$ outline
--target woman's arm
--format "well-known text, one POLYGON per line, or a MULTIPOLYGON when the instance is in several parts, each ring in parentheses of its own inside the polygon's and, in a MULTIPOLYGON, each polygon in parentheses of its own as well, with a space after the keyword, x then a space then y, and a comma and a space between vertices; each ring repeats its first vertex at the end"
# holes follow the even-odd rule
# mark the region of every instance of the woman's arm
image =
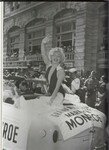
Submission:
POLYGON ((64 80, 65 76, 64 70, 62 69, 60 70, 58 70, 57 75, 57 79, 58 77, 57 82, 57 83, 53 93, 51 97, 51 104, 55 98, 56 97, 58 92, 63 80, 64 80))
POLYGON ((41 53, 43 60, 47 67, 50 63, 50 59, 49 61, 48 54, 50 49, 49 44, 50 46, 50 37, 46 36, 48 37, 46 37, 42 40, 41 47, 41 53))
POLYGON ((69 87, 67 85, 63 84, 62 85, 64 89, 67 94, 73 94, 73 93, 69 87))

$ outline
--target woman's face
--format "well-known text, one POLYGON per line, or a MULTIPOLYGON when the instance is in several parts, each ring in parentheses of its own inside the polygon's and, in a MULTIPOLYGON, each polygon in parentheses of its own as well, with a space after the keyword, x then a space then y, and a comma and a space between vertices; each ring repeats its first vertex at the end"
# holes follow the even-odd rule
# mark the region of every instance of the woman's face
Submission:
POLYGON ((25 90, 26 92, 27 87, 24 85, 22 85, 22 82, 19 86, 19 89, 24 92, 25 90))
POLYGON ((51 56, 52 64, 60 64, 62 57, 61 59, 61 55, 60 52, 53 52, 55 53, 51 56))

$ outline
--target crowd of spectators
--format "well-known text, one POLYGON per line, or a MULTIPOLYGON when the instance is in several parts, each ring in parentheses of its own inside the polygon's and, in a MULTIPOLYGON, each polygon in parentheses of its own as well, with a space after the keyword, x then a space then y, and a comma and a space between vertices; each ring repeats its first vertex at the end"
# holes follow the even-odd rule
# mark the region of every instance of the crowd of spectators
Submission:
POLYGON ((34 79, 40 79, 44 78, 45 70, 44 66, 43 65, 39 65, 39 67, 32 67, 31 64, 28 64, 26 69, 22 68, 19 68, 13 71, 9 70, 4 70, 3 74, 3 78, 5 81, 9 80, 14 81, 15 84, 18 89, 20 89, 21 93, 24 94, 28 93, 30 94, 38 92, 39 93, 45 93, 42 91, 44 91, 40 85, 41 84, 36 84, 33 82, 31 81, 34 79))
MULTIPOLYGON (((91 107, 96 108, 105 113, 105 108, 107 103, 106 88, 106 79, 105 75, 103 75, 99 78, 97 78, 97 75, 95 71, 92 71, 89 76, 81 75, 80 77, 77 70, 74 71, 74 67, 72 71, 72 69, 68 70, 69 69, 65 70, 66 76, 64 81, 63 83, 73 92, 68 92, 71 94, 75 94, 79 96, 81 101, 81 102, 85 103, 91 107)), ((46 94, 46 85, 42 86, 40 83, 30 82, 33 79, 45 79, 45 67, 41 65, 37 68, 35 66, 35 68, 33 67, 29 64, 27 69, 18 68, 16 71, 12 71, 4 70, 3 76, 4 80, 8 79, 10 80, 14 80, 15 82, 16 87, 19 89, 22 94, 27 93, 31 94, 34 93, 46 94), (30 79, 29 81, 25 79, 30 79)))
POLYGON ((76 78, 75 89, 76 89, 75 94, 77 94, 80 98, 81 102, 85 103, 91 107, 96 108, 105 113, 106 113, 107 109, 106 111, 106 106, 108 102, 106 91, 107 89, 106 90, 107 81, 105 75, 100 75, 102 76, 98 78, 97 73, 94 71, 91 72, 89 76, 84 76, 86 75, 80 76, 79 77, 77 72, 78 71, 76 71, 71 74, 69 71, 66 72, 67 86, 71 87, 71 83, 73 83, 73 85, 76 78), (72 78, 72 74, 73 74, 74 78, 72 78), (80 81, 79 83, 78 81, 78 77, 80 81), (79 84, 79 88, 77 88, 78 86, 79 84), (76 83, 78 82, 78 84, 76 83))

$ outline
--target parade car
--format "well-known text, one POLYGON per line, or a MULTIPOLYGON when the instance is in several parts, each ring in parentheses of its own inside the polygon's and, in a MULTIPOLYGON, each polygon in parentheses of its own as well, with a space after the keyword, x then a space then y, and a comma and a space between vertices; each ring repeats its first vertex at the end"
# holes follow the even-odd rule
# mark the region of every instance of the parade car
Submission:
POLYGON ((66 99, 62 106, 53 106, 48 104, 49 98, 48 99, 43 96, 39 98, 29 99, 31 100, 26 100, 22 94, 21 96, 13 97, 13 103, 7 103, 4 101, 2 105, 2 119, 3 123, 2 127, 3 147, 4 150, 105 150, 105 135, 104 135, 106 119, 105 115, 103 113, 80 102, 76 103, 66 103, 66 99))

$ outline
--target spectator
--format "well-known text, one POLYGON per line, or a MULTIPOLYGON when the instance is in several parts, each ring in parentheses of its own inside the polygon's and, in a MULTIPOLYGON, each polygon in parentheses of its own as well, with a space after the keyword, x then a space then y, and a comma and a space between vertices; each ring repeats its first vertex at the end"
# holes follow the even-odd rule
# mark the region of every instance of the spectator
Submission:
POLYGON ((22 81, 19 85, 19 89, 22 95, 23 94, 27 94, 29 91, 28 83, 26 81, 22 81))
POLYGON ((80 89, 78 91, 78 95, 80 98, 81 102, 85 103, 85 99, 86 89, 84 86, 85 78, 80 78, 80 89))
MULTIPOLYGON (((37 85, 37 90, 40 91, 41 95, 42 93, 45 94, 48 92, 47 88, 48 90, 47 83, 45 84, 40 83, 38 84, 37 85)), ((43 71, 42 70, 41 76, 40 74, 39 79, 45 80, 46 82, 45 73, 47 72, 43 71)))
POLYGON ((15 72, 11 72, 11 76, 15 77, 15 72))
POLYGON ((88 78, 85 82, 85 84, 84 84, 87 90, 86 94, 85 103, 91 107, 95 108, 95 104, 97 96, 97 92, 99 85, 99 83, 97 79, 96 78, 96 72, 94 71, 93 70, 88 78))
POLYGON ((69 69, 69 72, 71 80, 72 80, 71 85, 71 89, 73 93, 74 94, 78 95, 78 91, 80 87, 80 79, 76 76, 78 76, 77 73, 77 69, 76 68, 73 68, 69 69))
POLYGON ((98 100, 99 104, 97 108, 98 109, 103 112, 105 112, 105 106, 106 92, 106 86, 105 77, 103 76, 101 76, 99 83, 99 87, 98 96, 98 100))
POLYGON ((30 63, 26 66, 28 67, 26 72, 26 76, 29 78, 33 78, 34 74, 35 74, 34 69, 33 69, 31 64, 30 63))
POLYGON ((103 76, 101 76, 99 83, 99 88, 97 102, 98 102, 98 106, 96 103, 96 108, 103 112, 105 112, 105 106, 106 92, 106 88, 105 77, 103 76))
POLYGON ((80 80, 77 76, 77 69, 75 68, 70 69, 68 70, 69 74, 68 77, 67 75, 63 83, 64 90, 65 90, 67 94, 74 94, 78 95, 78 91, 80 87, 80 80))
POLYGON ((8 77, 9 75, 10 77, 10 74, 8 70, 5 70, 4 76, 8 77))
POLYGON ((34 68, 34 73, 33 77, 35 78, 39 78, 41 74, 41 72, 38 72, 40 71, 36 68, 34 68))
POLYGON ((109 81, 106 85, 106 115, 108 119, 107 118, 108 122, 108 127, 109 125, 109 81))
POLYGON ((42 71, 40 77, 39 75, 39 79, 45 79, 45 71, 42 71))

